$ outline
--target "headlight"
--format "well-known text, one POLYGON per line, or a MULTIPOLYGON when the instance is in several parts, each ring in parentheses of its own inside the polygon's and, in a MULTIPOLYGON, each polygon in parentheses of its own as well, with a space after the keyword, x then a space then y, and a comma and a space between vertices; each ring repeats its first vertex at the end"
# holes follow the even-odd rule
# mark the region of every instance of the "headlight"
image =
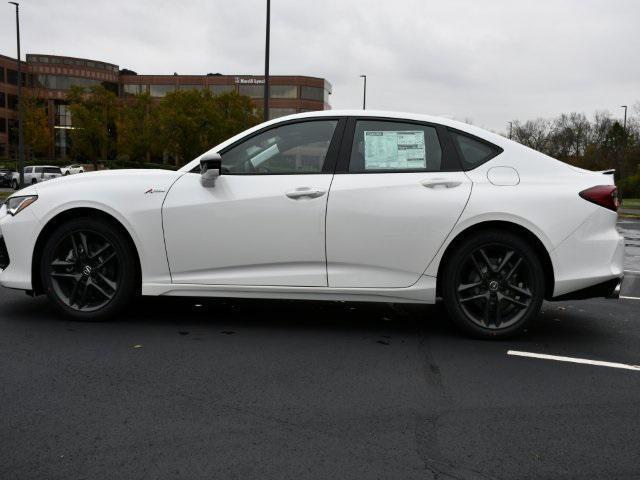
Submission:
POLYGON ((7 213, 15 216, 17 214, 24 209, 37 200, 38 196, 36 195, 30 195, 28 196, 17 196, 11 197, 6 200, 7 213))

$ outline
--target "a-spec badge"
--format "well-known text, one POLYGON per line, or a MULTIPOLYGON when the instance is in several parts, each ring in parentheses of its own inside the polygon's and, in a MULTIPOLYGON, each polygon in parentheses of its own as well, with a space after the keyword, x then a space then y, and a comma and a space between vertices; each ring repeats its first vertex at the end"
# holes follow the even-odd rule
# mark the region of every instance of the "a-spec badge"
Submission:
POLYGON ((151 188, 144 192, 146 194, 160 193, 165 192, 165 189, 155 188, 151 188))

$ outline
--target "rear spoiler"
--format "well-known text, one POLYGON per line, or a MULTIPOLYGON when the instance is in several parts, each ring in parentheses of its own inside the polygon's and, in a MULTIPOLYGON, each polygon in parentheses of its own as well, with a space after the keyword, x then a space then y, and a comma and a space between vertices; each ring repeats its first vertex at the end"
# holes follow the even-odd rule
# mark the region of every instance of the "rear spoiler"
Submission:
POLYGON ((598 172, 604 175, 614 175, 615 173, 615 169, 609 169, 598 172))

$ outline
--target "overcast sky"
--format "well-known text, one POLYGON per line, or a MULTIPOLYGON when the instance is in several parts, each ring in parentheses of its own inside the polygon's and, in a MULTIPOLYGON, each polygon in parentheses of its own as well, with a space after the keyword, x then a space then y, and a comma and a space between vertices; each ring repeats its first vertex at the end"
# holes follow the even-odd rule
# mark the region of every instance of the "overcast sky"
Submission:
MULTIPOLYGON (((371 108, 417 112, 470 120, 475 124, 504 132, 507 120, 550 117, 562 112, 607 110, 621 116, 620 105, 640 101, 640 0, 631 0, 272 0, 271 73, 321 76, 333 84, 332 108, 360 108, 362 100, 362 72, 368 75, 367 107, 371 108)), ((21 5, 22 51, 82 57, 105 61, 146 74, 203 74, 217 71, 226 74, 262 74, 264 67, 264 24, 266 0, 211 0, 207 1, 119 0, 22 0, 21 5)), ((0 54, 15 56, 15 21, 10 5, 0 5, 0 54)))

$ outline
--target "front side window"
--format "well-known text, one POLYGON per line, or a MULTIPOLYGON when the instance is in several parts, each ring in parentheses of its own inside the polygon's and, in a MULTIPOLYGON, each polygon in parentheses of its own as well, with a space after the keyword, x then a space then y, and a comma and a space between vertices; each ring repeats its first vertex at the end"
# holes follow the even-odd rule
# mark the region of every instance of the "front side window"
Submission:
POLYGON ((425 125, 390 121, 362 120, 357 122, 354 134, 354 138, 348 172, 357 173, 390 172, 425 171, 440 171, 442 166, 442 150, 435 127, 425 125))
POLYGON ((470 170, 484 163, 499 154, 502 150, 497 147, 472 137, 456 131, 450 130, 449 132, 455 143, 460 158, 463 165, 463 170, 470 170))
POLYGON ((222 165, 223 173, 230 174, 288 174, 321 173, 338 120, 322 120, 320 121, 310 121, 280 126, 259 134, 230 148, 222 153, 222 165))

